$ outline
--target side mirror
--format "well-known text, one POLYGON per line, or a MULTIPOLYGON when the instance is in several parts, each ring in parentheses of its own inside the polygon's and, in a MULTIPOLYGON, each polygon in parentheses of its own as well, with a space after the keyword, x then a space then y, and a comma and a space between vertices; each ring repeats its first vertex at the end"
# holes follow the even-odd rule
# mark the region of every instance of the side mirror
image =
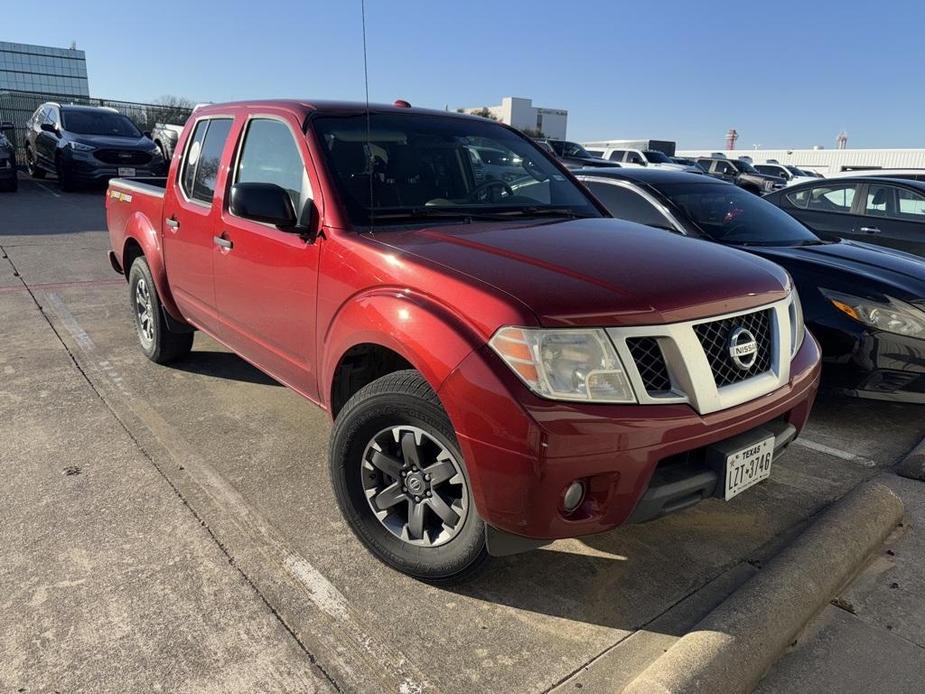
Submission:
POLYGON ((229 208, 232 214, 250 220, 272 224, 278 227, 291 229, 297 225, 296 215, 290 195, 280 186, 272 183, 247 182, 234 184, 231 189, 231 194, 229 208))
POLYGON ((41 130, 46 132, 57 133, 58 129, 56 125, 51 123, 42 123, 40 127, 41 130))

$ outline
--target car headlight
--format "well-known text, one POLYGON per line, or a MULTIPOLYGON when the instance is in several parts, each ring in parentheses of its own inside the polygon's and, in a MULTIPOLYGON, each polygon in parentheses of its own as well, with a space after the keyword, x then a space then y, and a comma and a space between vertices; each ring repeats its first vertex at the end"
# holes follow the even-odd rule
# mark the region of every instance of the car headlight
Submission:
POLYGON ((791 347, 792 345, 791 360, 796 355, 803 343, 805 335, 805 325, 803 312, 800 297, 795 287, 791 291, 792 301, 789 308, 790 313, 791 335, 791 347))
POLYGON ((905 302, 887 296, 883 302, 821 288, 822 293, 836 309, 863 324, 886 332, 925 339, 925 312, 905 302))
POLYGON ((503 327, 496 332, 489 343, 492 348, 531 390, 541 396, 552 399, 620 403, 635 403, 636 399, 622 364, 610 340, 603 329, 533 329, 514 327, 503 327))
POLYGON ((74 151, 82 152, 86 152, 93 151, 95 147, 81 143, 72 141, 69 143, 69 147, 74 151))

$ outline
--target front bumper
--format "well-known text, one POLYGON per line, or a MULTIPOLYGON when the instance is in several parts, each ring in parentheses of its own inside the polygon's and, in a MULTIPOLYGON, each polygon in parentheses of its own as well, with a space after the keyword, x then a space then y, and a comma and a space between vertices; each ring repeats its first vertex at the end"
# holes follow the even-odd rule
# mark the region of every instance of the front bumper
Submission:
POLYGON ((823 351, 823 386, 855 397, 925 404, 925 340, 872 330, 851 321, 834 325, 814 325, 810 327, 818 337, 823 351))
POLYGON ((94 158, 91 153, 70 154, 62 156, 59 164, 64 174, 77 183, 102 183, 114 178, 120 177, 119 168, 128 168, 135 169, 135 177, 158 176, 163 175, 166 169, 166 165, 160 158, 154 158, 147 164, 129 164, 119 165, 102 162, 94 158))
POLYGON ((683 456, 773 422, 781 422, 799 432, 807 420, 819 383, 819 349, 809 332, 792 364, 790 382, 772 393, 743 404, 702 416, 687 405, 631 405, 579 404, 542 399, 529 392, 487 347, 473 352, 443 383, 438 394, 455 426, 460 447, 466 461, 479 514, 493 529, 525 538, 548 540, 604 532, 628 521, 649 488, 660 462, 683 456), (585 481, 587 492, 584 502, 571 515, 564 512, 561 498, 566 487, 577 478, 585 481))

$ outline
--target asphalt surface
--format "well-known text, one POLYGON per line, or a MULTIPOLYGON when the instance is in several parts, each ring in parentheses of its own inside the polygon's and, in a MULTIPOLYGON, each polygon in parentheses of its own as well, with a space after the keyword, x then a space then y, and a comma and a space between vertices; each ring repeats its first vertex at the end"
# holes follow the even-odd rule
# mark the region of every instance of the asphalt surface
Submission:
POLYGON ((55 183, 23 180, 18 195, 0 194, 0 439, 0 467, 5 477, 0 494, 0 690, 258 690, 431 691, 609 691, 641 670, 736 584, 735 575, 744 575, 824 507, 901 457, 925 435, 922 410, 913 406, 822 397, 803 438, 775 463, 771 479, 728 503, 714 499, 665 519, 496 561, 490 572, 460 589, 435 589, 394 572, 370 558, 348 531, 335 508, 326 472, 328 416, 199 333, 191 357, 167 368, 146 361, 135 343, 125 282, 109 268, 102 192, 60 193, 55 183))

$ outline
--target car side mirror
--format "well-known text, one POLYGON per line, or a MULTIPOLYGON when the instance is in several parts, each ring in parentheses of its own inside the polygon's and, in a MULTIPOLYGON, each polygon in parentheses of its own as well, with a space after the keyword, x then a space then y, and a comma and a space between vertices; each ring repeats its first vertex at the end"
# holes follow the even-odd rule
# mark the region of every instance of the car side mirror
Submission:
POLYGON ((271 183, 253 182, 235 183, 231 188, 231 194, 229 208, 233 215, 254 221, 272 224, 278 227, 291 229, 296 226, 297 218, 290 195, 281 186, 271 183))
POLYGON ((40 127, 41 130, 46 132, 57 133, 58 129, 56 125, 52 123, 42 123, 40 127))

